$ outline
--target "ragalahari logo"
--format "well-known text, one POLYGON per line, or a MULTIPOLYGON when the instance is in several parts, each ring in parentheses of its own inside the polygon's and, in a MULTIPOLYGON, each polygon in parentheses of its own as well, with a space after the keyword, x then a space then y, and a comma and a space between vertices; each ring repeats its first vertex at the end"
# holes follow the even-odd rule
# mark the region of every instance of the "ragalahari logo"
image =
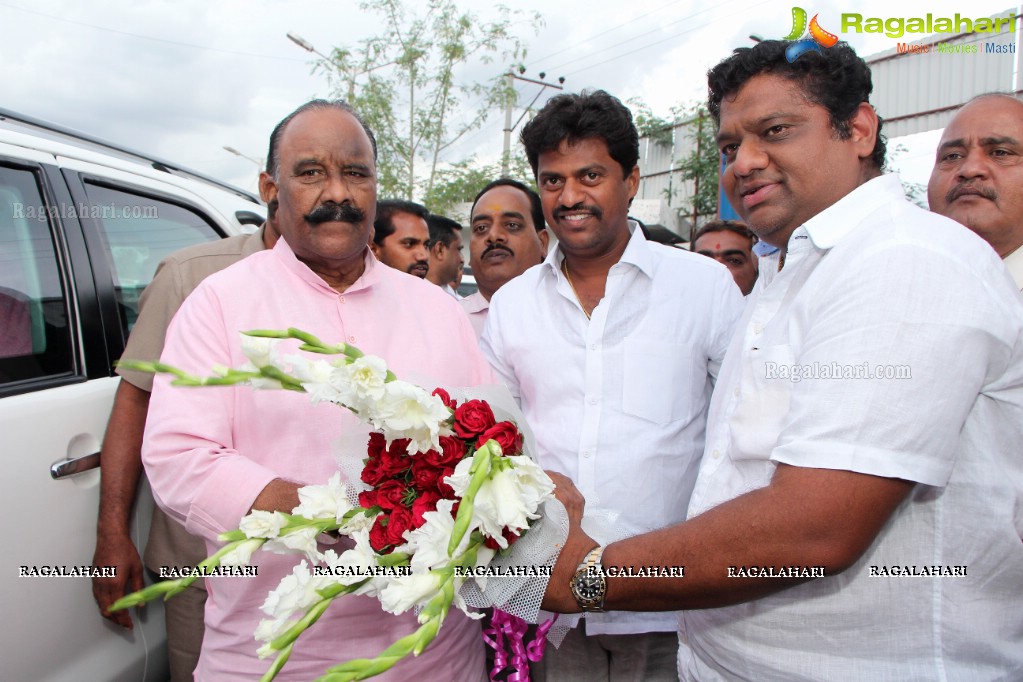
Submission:
POLYGON ((838 37, 822 28, 817 21, 819 15, 815 15, 807 26, 807 12, 800 7, 792 7, 792 31, 783 39, 787 41, 794 41, 786 50, 786 58, 791 63, 800 56, 809 51, 815 51, 823 54, 822 48, 831 48, 839 41, 838 37))

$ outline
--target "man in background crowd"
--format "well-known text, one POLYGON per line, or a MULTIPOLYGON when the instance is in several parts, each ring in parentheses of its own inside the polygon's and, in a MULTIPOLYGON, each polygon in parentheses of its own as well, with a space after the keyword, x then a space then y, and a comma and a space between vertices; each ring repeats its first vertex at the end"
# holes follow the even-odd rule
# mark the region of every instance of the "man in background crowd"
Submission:
POLYGON ((501 178, 486 185, 476 196, 470 211, 470 263, 478 288, 477 292, 462 299, 461 304, 469 316, 477 336, 482 334, 491 298, 499 288, 531 267, 542 262, 547 252, 549 236, 546 230, 540 197, 524 183, 508 178, 501 178))
POLYGON ((428 211, 424 206, 410 201, 400 200, 382 200, 377 203, 371 247, 373 253, 379 261, 390 267, 420 278, 426 278, 429 268, 429 246, 430 240, 427 222, 428 211))
MULTIPOLYGON (((130 533, 131 516, 143 467, 140 451, 153 382, 152 374, 117 368, 121 377, 101 449, 100 462, 101 477, 96 546, 93 565, 117 567, 115 577, 94 577, 92 583, 94 596, 104 617, 126 628, 133 629, 130 611, 107 612, 108 607, 123 595, 143 588, 142 564, 130 533)), ((121 357, 125 359, 155 361, 160 358, 168 325, 184 300, 203 279, 256 252, 273 247, 279 236, 271 220, 275 204, 269 206, 271 217, 258 232, 195 245, 174 253, 161 262, 139 301, 139 314, 121 357)), ((171 682, 192 681, 203 638, 203 617, 206 598, 205 582, 200 580, 164 605, 171 682)), ((153 513, 145 555, 145 566, 158 575, 160 567, 196 565, 206 557, 206 544, 156 506, 153 513)))
POLYGON ((457 222, 444 216, 430 214, 427 218, 429 234, 429 265, 426 279, 436 285, 441 287, 450 295, 458 299, 459 297, 452 286, 464 261, 462 254, 462 226, 457 222))
POLYGON ((713 258, 727 267, 731 273, 736 284, 744 296, 748 296, 756 282, 759 273, 757 256, 753 252, 753 247, 758 241, 756 235, 740 222, 727 220, 715 220, 706 224, 698 230, 692 242, 691 250, 705 256, 713 258))
POLYGON ((974 98, 959 110, 944 131, 937 152, 935 164, 928 186, 929 205, 932 211, 953 219, 971 229, 991 245, 1006 264, 1018 288, 1023 292, 1023 102, 1007 94, 989 93, 974 98))

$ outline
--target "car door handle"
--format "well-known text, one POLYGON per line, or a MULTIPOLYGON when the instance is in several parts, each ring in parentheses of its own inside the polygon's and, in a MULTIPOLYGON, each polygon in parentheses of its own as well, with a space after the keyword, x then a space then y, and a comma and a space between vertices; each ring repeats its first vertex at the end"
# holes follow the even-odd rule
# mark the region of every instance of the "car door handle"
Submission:
POLYGON ((79 458, 63 460, 52 465, 50 469, 50 474, 53 479, 60 479, 100 467, 100 453, 96 452, 79 458))

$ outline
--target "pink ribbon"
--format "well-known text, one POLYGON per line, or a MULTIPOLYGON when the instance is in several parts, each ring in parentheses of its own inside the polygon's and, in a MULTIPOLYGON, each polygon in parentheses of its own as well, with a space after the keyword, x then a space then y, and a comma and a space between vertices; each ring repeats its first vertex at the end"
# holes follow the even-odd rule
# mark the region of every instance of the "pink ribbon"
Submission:
POLYGON ((524 641, 529 624, 521 618, 495 608, 492 613, 490 624, 483 632, 483 638, 486 644, 494 650, 494 665, 489 674, 490 682, 496 682, 500 673, 507 668, 511 669, 505 681, 510 682, 530 682, 528 663, 540 661, 544 655, 546 644, 546 635, 557 619, 557 615, 537 627, 535 638, 527 645, 524 641))

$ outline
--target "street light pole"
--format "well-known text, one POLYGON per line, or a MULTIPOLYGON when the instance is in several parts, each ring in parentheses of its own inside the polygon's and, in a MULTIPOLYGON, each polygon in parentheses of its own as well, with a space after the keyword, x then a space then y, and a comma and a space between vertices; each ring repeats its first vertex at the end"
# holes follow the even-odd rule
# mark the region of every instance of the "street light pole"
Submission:
MULTIPOLYGON (((564 77, 559 77, 557 85, 543 80, 546 75, 543 71, 539 73, 540 80, 531 79, 508 71, 505 75, 508 80, 507 86, 508 94, 506 102, 504 135, 502 161, 502 176, 507 176, 509 171, 511 134, 525 115, 548 86, 557 90, 563 90, 564 77), (515 80, 541 85, 541 88, 516 122, 512 124, 513 108, 518 95, 514 90, 514 84, 515 80)), ((525 74, 525 69, 520 66, 520 74, 525 74)))

